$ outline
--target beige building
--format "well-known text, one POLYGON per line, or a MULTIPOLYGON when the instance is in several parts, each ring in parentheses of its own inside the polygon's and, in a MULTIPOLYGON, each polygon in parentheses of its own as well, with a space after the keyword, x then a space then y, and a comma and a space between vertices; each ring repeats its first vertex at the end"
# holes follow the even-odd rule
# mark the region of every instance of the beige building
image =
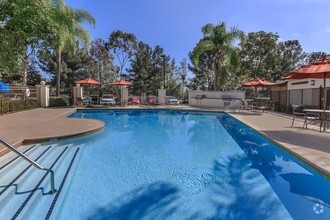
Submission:
MULTIPOLYGON (((303 105, 307 107, 316 108, 321 108, 323 101, 322 96, 323 98, 323 79, 319 78, 306 78, 304 79, 290 79, 276 82, 276 85, 271 88, 271 99, 274 101, 276 110, 286 111, 290 111, 290 106, 293 104, 303 105)), ((327 97, 330 97, 329 87, 330 85, 330 79, 326 79, 327 91, 327 97)), ((327 109, 330 105, 330 98, 327 101, 327 109)))

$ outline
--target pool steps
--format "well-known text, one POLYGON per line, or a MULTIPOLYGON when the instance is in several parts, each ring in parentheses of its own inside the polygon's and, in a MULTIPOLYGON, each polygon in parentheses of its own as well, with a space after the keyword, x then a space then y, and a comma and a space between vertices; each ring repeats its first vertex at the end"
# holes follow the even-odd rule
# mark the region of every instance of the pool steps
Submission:
MULTIPOLYGON (((27 171, 33 166, 31 164, 29 165, 16 176, 11 182, 6 184, 6 185, 0 192, 0 196, 4 194, 7 189, 8 189, 15 184, 18 179, 27 171)), ((51 148, 49 147, 33 161, 38 161, 40 158, 41 157, 51 148)), ((14 173, 13 171, 12 173, 14 173)))
POLYGON ((26 155, 40 164, 54 170, 55 174, 55 185, 57 192, 53 194, 49 194, 50 186, 50 180, 48 177, 49 173, 41 172, 22 158, 17 158, 12 155, 8 154, 8 157, 13 157, 13 159, 6 163, 0 165, 0 219, 29 219, 30 216, 34 216, 37 219, 51 219, 51 215, 58 199, 60 198, 61 189, 65 186, 65 181, 70 174, 70 170, 80 149, 79 147, 71 145, 62 145, 64 146, 50 145, 46 146, 36 145, 25 151, 26 155))
MULTIPOLYGON (((4 169, 4 168, 15 161, 20 157, 18 156, 15 157, 16 153, 15 156, 14 154, 12 159, 11 157, 10 159, 11 155, 9 156, 10 157, 5 159, 9 159, 8 162, 7 161, 4 165, 0 166, 0 170, 4 169)), ((28 154, 26 153, 33 149, 36 145, 33 145, 24 151, 23 152, 24 154, 28 154)), ((10 154, 13 154, 15 153, 11 151, 10 154)), ((2 159, 6 157, 1 157, 1 159, 2 159)), ((1 160, 0 163, 2 162, 1 160)))
MULTIPOLYGON (((16 157, 14 158, 8 162, 6 164, 2 165, 0 170, 1 174, 0 184, 2 184, 2 182, 4 179, 4 175, 14 175, 16 174, 12 174, 11 170, 12 170, 14 166, 16 170, 22 169, 28 165, 29 165, 29 163, 23 159, 19 157, 16 157)), ((40 150, 36 150, 35 146, 34 148, 30 149, 24 153, 24 154, 28 156, 32 159, 34 160, 38 157, 41 152, 40 150)), ((7 154, 9 155, 7 156, 12 156, 9 154, 16 154, 13 152, 11 152, 7 154)), ((8 177, 6 177, 5 180, 8 180, 8 177)))
POLYGON ((50 219, 50 217, 58 200, 59 197, 65 183, 71 169, 78 152, 80 149, 79 147, 75 152, 75 153, 65 174, 63 179, 62 180, 61 184, 52 202, 52 203, 49 208, 46 216, 45 219, 50 219))

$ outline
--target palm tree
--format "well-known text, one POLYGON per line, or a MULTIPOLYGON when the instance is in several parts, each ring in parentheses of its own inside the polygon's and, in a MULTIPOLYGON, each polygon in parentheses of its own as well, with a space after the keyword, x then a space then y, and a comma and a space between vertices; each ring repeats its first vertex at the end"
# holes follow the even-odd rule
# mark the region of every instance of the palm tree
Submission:
POLYGON ((56 95, 59 96, 60 92, 61 65, 61 55, 62 51, 70 52, 74 52, 77 47, 77 44, 82 46, 84 50, 87 51, 90 40, 89 34, 85 28, 80 25, 84 22, 87 22, 94 27, 95 25, 95 19, 86 11, 82 9, 73 9, 65 5, 63 0, 53 0, 53 15, 56 22, 56 28, 57 32, 54 37, 50 38, 50 43, 54 50, 56 57, 56 73, 57 77, 56 90, 56 95))
POLYGON ((223 22, 215 26, 209 23, 202 27, 202 32, 204 36, 202 40, 197 44, 192 53, 194 65, 198 66, 199 59, 200 55, 207 51, 211 51, 213 55, 213 68, 215 77, 214 78, 214 91, 219 90, 219 79, 224 79, 230 65, 236 65, 238 61, 238 54, 237 49, 233 45, 234 41, 238 39, 242 39, 245 34, 234 27, 229 30, 231 31, 226 31, 226 24, 223 22))

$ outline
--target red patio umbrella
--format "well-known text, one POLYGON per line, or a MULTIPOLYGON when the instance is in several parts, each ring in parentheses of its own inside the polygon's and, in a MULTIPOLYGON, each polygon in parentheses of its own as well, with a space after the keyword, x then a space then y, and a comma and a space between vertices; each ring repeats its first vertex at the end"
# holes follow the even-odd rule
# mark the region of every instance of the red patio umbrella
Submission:
POLYGON ((120 81, 113 82, 109 85, 118 86, 133 86, 133 83, 123 80, 118 80, 120 81))
POLYGON ((256 87, 261 86, 259 87, 264 86, 271 86, 275 85, 275 83, 260 79, 257 77, 255 78, 254 79, 247 82, 242 83, 242 86, 245 87, 258 86, 256 87))
POLYGON ((319 60, 315 62, 311 63, 289 73, 282 76, 283 79, 294 79, 315 78, 323 78, 324 80, 324 93, 323 108, 325 111, 326 107, 327 98, 326 95, 326 78, 330 78, 330 57, 326 57, 319 60))
POLYGON ((121 104, 123 105, 124 100, 123 99, 123 87, 126 86, 133 86, 133 83, 123 80, 119 80, 119 81, 112 82, 110 85, 116 86, 120 86, 121 88, 121 104))
POLYGON ((247 82, 242 83, 241 85, 244 87, 255 87, 255 94, 257 98, 257 87, 266 87, 275 85, 275 83, 260 79, 257 77, 255 78, 254 79, 247 82))
POLYGON ((102 85, 101 83, 91 78, 88 78, 81 80, 75 82, 83 85, 102 85))
MULTIPOLYGON (((100 86, 103 85, 99 82, 91 78, 88 78, 81 80, 75 82, 82 85, 100 86)), ((88 91, 88 96, 90 93, 90 88, 88 91)))

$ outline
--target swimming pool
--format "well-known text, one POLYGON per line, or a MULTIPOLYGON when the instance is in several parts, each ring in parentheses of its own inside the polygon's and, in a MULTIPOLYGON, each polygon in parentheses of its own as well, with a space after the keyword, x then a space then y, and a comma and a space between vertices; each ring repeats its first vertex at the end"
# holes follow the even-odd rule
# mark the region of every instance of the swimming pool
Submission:
POLYGON ((105 111, 78 111, 68 117, 91 118, 105 121, 105 128, 98 133, 64 140, 39 144, 28 150, 27 154, 46 167, 51 167, 55 170, 57 193, 53 195, 44 195, 49 188, 48 177, 41 181, 44 174, 34 169, 25 170, 28 164, 20 160, 0 168, 0 219, 20 218, 27 219, 41 219, 45 218, 56 219, 292 219, 330 219, 330 205, 329 181, 246 126, 224 113, 212 113, 185 111, 147 110, 111 110, 105 111))

